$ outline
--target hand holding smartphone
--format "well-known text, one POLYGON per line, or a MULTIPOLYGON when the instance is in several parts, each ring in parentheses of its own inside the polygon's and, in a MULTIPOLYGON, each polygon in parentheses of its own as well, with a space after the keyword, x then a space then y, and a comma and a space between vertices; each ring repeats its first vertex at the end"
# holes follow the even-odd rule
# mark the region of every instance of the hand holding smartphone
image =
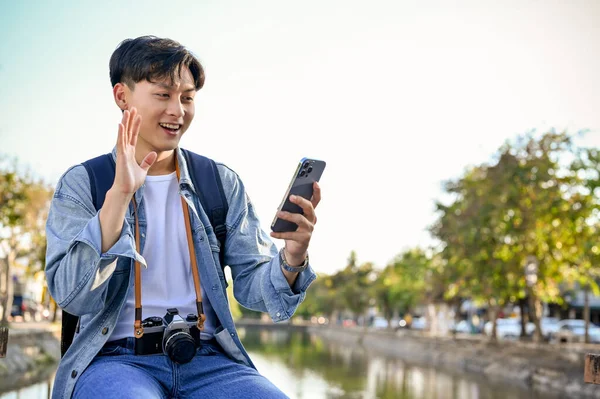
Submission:
MULTIPOLYGON (((303 214, 303 209, 289 200, 290 196, 295 195, 300 196, 306 199, 310 200, 313 194, 313 183, 319 181, 326 165, 325 161, 307 158, 303 158, 300 162, 291 180, 287 190, 278 208, 277 214, 280 211, 303 214)), ((272 231, 277 232, 292 232, 297 230, 298 226, 297 224, 279 218, 275 216, 272 222, 271 227, 272 231)))

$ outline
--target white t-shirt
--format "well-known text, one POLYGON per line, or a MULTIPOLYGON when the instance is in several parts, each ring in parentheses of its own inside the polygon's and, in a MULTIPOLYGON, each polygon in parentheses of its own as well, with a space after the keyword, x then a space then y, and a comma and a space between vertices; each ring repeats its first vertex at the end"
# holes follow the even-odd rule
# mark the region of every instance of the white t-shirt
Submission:
MULTIPOLYGON (((142 255, 147 262, 148 268, 141 267, 142 293, 141 291, 142 319, 152 316, 164 317, 168 308, 177 308, 184 319, 190 313, 197 314, 195 290, 191 268, 184 217, 176 173, 146 177, 144 191, 145 212, 147 221, 146 238, 142 255)), ((121 312, 114 331, 109 340, 115 340, 126 337, 133 336, 135 315, 135 297, 132 288, 121 312)), ((203 307, 206 317, 205 328, 201 335, 201 339, 210 339, 214 333, 216 316, 202 285, 202 295, 203 307)))

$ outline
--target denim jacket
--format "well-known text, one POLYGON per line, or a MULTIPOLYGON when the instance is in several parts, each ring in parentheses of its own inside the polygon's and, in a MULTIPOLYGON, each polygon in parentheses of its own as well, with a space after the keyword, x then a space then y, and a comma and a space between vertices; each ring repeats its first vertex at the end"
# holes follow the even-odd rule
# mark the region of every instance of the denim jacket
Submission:
MULTIPOLYGON (((133 205, 129 206, 118 241, 106 253, 101 253, 101 232, 98 213, 93 206, 90 183, 86 170, 81 164, 72 167, 60 178, 55 191, 46 225, 47 247, 45 272, 50 293, 60 307, 70 313, 80 317, 80 325, 73 342, 59 364, 54 383, 53 398, 70 398, 77 380, 109 338, 134 281, 133 265, 135 258, 145 263, 142 256, 136 252, 133 211, 133 205)), ((274 322, 288 320, 303 300, 307 289, 316 276, 310 266, 298 276, 291 288, 282 272, 278 252, 268 235, 261 228, 256 214, 239 176, 225 165, 217 164, 229 208, 226 220, 227 235, 224 261, 231 268, 235 298, 243 307, 268 313, 274 322)), ((229 356, 237 362, 254 367, 238 336, 229 308, 226 290, 226 282, 219 263, 220 246, 190 178, 187 166, 181 152, 177 151, 181 174, 179 184, 180 194, 190 206, 191 227, 198 267, 203 289, 206 293, 217 316, 215 337, 229 356)), ((147 215, 144 214, 143 184, 134 197, 138 207, 141 250, 144 246, 147 215)), ((116 148, 111 153, 116 160, 116 148)))

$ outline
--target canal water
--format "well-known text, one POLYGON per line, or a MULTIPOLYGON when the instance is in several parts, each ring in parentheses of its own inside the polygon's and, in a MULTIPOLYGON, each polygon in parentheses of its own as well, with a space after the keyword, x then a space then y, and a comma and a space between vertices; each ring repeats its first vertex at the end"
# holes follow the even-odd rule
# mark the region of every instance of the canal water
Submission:
MULTIPOLYGON (((443 399, 518 399, 545 398, 552 399, 560 397, 546 394, 541 394, 503 384, 495 384, 484 379, 473 376, 437 370, 433 368, 414 365, 400 360, 369 352, 359 346, 350 346, 324 340, 314 335, 300 332, 272 331, 250 328, 242 329, 238 332, 260 372, 270 380, 292 399, 443 399)), ((16 391, 0 394, 0 399, 48 399, 52 383, 50 379, 16 391)))

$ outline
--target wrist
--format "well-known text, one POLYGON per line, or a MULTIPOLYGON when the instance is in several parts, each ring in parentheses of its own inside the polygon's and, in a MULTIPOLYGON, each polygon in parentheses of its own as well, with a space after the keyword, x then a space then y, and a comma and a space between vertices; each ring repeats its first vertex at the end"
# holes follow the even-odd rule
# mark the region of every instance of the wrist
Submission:
POLYGON ((135 193, 125 193, 119 190, 113 186, 107 191, 106 196, 107 201, 110 197, 110 202, 123 205, 128 206, 135 193))
POLYGON ((308 255, 309 254, 305 253, 304 258, 300 261, 294 261, 294 263, 289 262, 287 256, 289 256, 284 249, 280 251, 280 260, 282 268, 287 271, 293 273, 299 273, 305 270, 308 266, 309 260, 308 255))
POLYGON ((290 254, 285 247, 284 247, 282 251, 283 253, 283 257, 287 265, 291 267, 298 267, 302 266, 308 256, 306 251, 300 256, 295 256, 290 254))

